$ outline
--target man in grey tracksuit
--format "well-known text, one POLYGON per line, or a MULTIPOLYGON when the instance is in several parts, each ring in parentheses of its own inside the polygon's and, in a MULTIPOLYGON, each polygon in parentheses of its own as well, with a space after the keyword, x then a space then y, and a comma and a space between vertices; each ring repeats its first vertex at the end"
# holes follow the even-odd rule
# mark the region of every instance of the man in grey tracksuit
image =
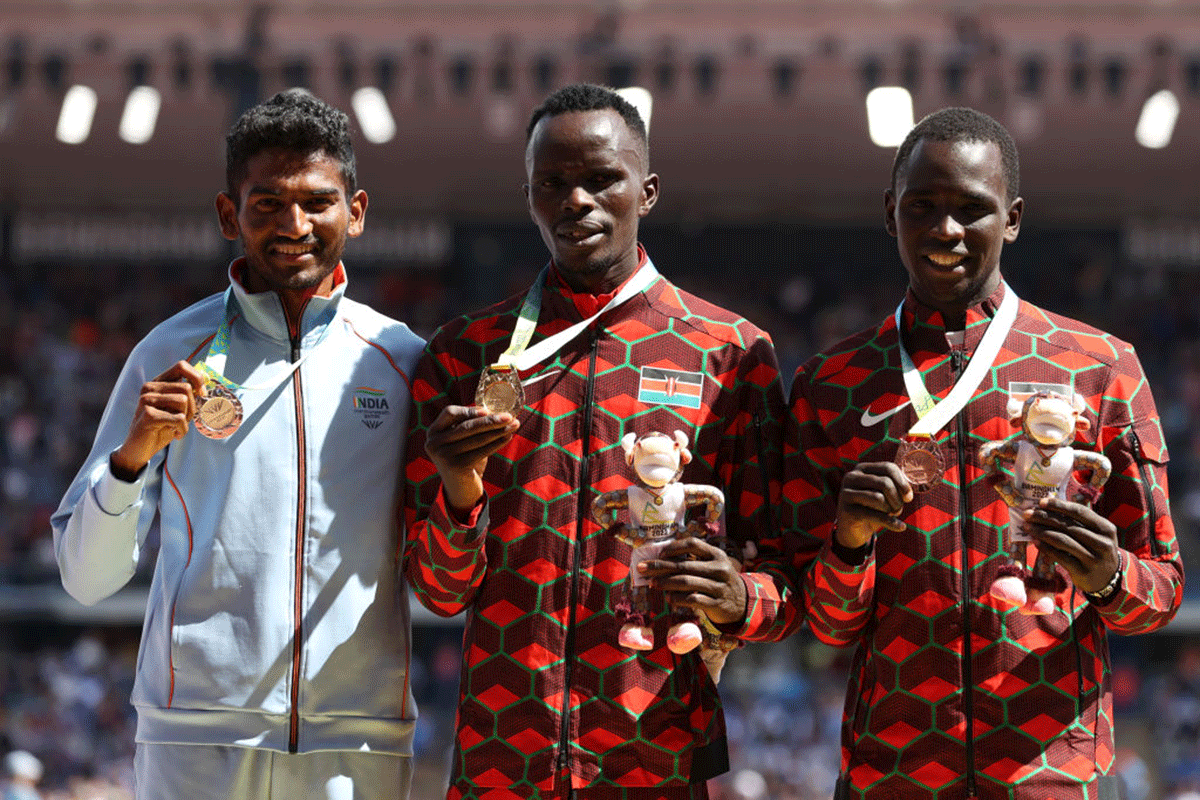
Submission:
POLYGON ((406 327, 344 296, 348 280, 340 258, 347 239, 362 232, 368 195, 357 187, 347 117, 303 90, 289 90, 246 112, 228 134, 227 189, 215 201, 223 234, 243 244, 244 254, 229 267, 230 287, 164 321, 133 349, 109 401, 91 453, 51 520, 63 584, 79 601, 92 604, 120 589, 131 577, 147 535, 156 527, 161 543, 149 597, 132 700, 138 712, 136 774, 138 800, 221 798, 404 798, 409 792, 415 710, 409 684, 410 628, 396 511, 412 367, 424 343, 406 327))

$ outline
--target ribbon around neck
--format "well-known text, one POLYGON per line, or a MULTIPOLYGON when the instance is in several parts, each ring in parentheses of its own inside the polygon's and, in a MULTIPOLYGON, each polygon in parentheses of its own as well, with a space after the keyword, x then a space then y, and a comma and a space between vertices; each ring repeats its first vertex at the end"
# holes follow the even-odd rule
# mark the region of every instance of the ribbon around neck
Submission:
POLYGON ((940 402, 930 395, 903 342, 902 329, 902 317, 903 299, 895 312, 895 318, 901 363, 905 385, 918 419, 907 435, 914 437, 933 437, 967 404, 993 364, 1016 318, 1020 300, 1007 284, 1003 282, 1005 295, 967 366, 948 394, 940 402))
POLYGON ((549 275, 549 265, 543 268, 524 299, 508 348, 499 358, 495 366, 508 367, 524 370, 539 364, 584 330, 601 315, 625 302, 644 290, 658 277, 658 272, 649 258, 608 303, 593 315, 529 347, 529 343, 536 328, 542 299, 543 289, 549 275))

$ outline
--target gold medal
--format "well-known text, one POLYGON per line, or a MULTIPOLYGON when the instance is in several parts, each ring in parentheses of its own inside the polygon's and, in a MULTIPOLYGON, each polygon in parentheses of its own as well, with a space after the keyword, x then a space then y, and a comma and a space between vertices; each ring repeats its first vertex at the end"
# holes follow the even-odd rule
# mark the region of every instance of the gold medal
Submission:
POLYGON ((197 409, 193 424, 200 434, 212 439, 224 439, 233 434, 240 426, 243 416, 243 408, 239 399, 227 388, 216 382, 210 382, 205 385, 207 396, 197 398, 197 409))
POLYGON ((483 407, 492 413, 505 413, 516 414, 524 405, 524 392, 517 371, 513 366, 497 364, 486 367, 481 374, 475 396, 475 404, 483 407))
POLYGON ((945 468, 945 459, 941 448, 932 438, 926 437, 906 438, 900 442, 895 461, 898 465, 915 492, 926 492, 942 481, 945 468))

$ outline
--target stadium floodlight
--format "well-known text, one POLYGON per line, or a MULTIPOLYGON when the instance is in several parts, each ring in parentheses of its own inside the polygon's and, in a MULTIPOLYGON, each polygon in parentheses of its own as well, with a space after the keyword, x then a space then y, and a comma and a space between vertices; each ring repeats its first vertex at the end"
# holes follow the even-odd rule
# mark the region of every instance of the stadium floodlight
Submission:
POLYGON ((56 136, 59 141, 69 144, 81 144, 89 137, 98 101, 97 93, 89 87, 82 85, 74 85, 65 94, 56 129, 56 136))
POLYGON ((651 94, 647 89, 640 87, 625 87, 616 90, 619 95, 636 108, 644 123, 647 135, 649 134, 653 99, 651 94))
POLYGON ((153 137, 162 101, 160 92, 153 87, 144 85, 134 87, 127 98, 119 125, 119 137, 130 144, 144 144, 153 137))
POLYGON ((1179 102, 1171 90, 1163 89, 1150 96, 1146 101, 1141 111, 1135 132, 1136 141, 1142 146, 1151 149, 1163 149, 1169 144, 1180 110, 1179 102))
POLYGON ((353 93, 351 103, 364 136, 372 144, 381 144, 390 141, 396 134, 396 124, 383 93, 377 87, 361 87, 353 93))
POLYGON ((906 88, 894 86, 886 86, 873 89, 866 95, 866 104, 869 135, 873 143, 881 147, 896 147, 900 145, 914 125, 912 97, 906 88))

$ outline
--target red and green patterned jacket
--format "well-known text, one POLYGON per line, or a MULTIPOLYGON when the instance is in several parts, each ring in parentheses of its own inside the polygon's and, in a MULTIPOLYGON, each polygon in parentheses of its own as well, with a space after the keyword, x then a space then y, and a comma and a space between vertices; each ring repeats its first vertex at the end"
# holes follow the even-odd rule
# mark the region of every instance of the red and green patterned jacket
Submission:
MULTIPOLYGON (((906 532, 881 531, 863 564, 846 564, 830 547, 841 477, 859 461, 893 460, 899 440, 916 421, 904 387, 893 318, 814 357, 797 371, 785 445, 784 503, 791 516, 788 546, 794 558, 772 570, 780 583, 794 589, 803 574, 803 606, 816 637, 833 645, 857 645, 845 705, 841 798, 1097 798, 1114 758, 1107 633, 1144 633, 1166 625, 1180 605, 1183 575, 1167 501, 1166 450, 1151 392, 1132 347, 1101 331, 1021 301, 1017 321, 971 402, 938 436, 947 459, 944 482, 905 505, 906 532), (1012 383, 1033 382, 1071 387, 1087 401, 1090 425, 1074 446, 1103 451, 1114 468, 1095 509, 1118 526, 1124 575, 1116 596, 1099 608, 1070 587, 1058 596, 1059 612, 1040 618, 1000 610, 988 590, 1005 558, 1001 548, 1009 512, 978 463, 982 443, 1014 435, 1004 409, 1012 383)), ((1002 285, 992 297, 968 311, 964 346, 957 353, 948 344, 941 316, 907 295, 903 317, 905 343, 931 394, 941 398, 977 345, 1006 288, 1002 285)), ((745 633, 756 638, 777 638, 799 625, 794 606, 788 614, 758 614, 745 633)))
MULTIPOLYGON (((424 452, 425 431, 446 404, 472 405, 480 369, 496 361, 508 345, 524 294, 444 325, 431 339, 413 380, 414 413, 409 442, 406 573, 419 599, 434 612, 448 616, 467 610, 451 797, 479 793, 480 787, 505 787, 512 797, 533 797, 574 787, 683 787, 727 770, 728 760, 718 692, 695 652, 677 657, 664 646, 668 617, 661 612, 653 624, 658 648, 638 655, 618 647, 614 607, 627 579, 631 549, 593 523, 588 510, 596 494, 628 486, 633 479, 619 442, 626 432, 685 432, 693 455, 680 480, 719 486, 726 494, 727 534, 745 541, 772 529, 770 499, 778 497, 780 428, 785 402, 773 347, 767 334, 735 315, 682 291, 660 276, 645 290, 610 311, 545 362, 522 374, 526 402, 514 440, 489 460, 484 479, 488 498, 482 535, 451 522, 433 465, 424 452)), ((551 276, 532 344, 584 318, 551 276)))

